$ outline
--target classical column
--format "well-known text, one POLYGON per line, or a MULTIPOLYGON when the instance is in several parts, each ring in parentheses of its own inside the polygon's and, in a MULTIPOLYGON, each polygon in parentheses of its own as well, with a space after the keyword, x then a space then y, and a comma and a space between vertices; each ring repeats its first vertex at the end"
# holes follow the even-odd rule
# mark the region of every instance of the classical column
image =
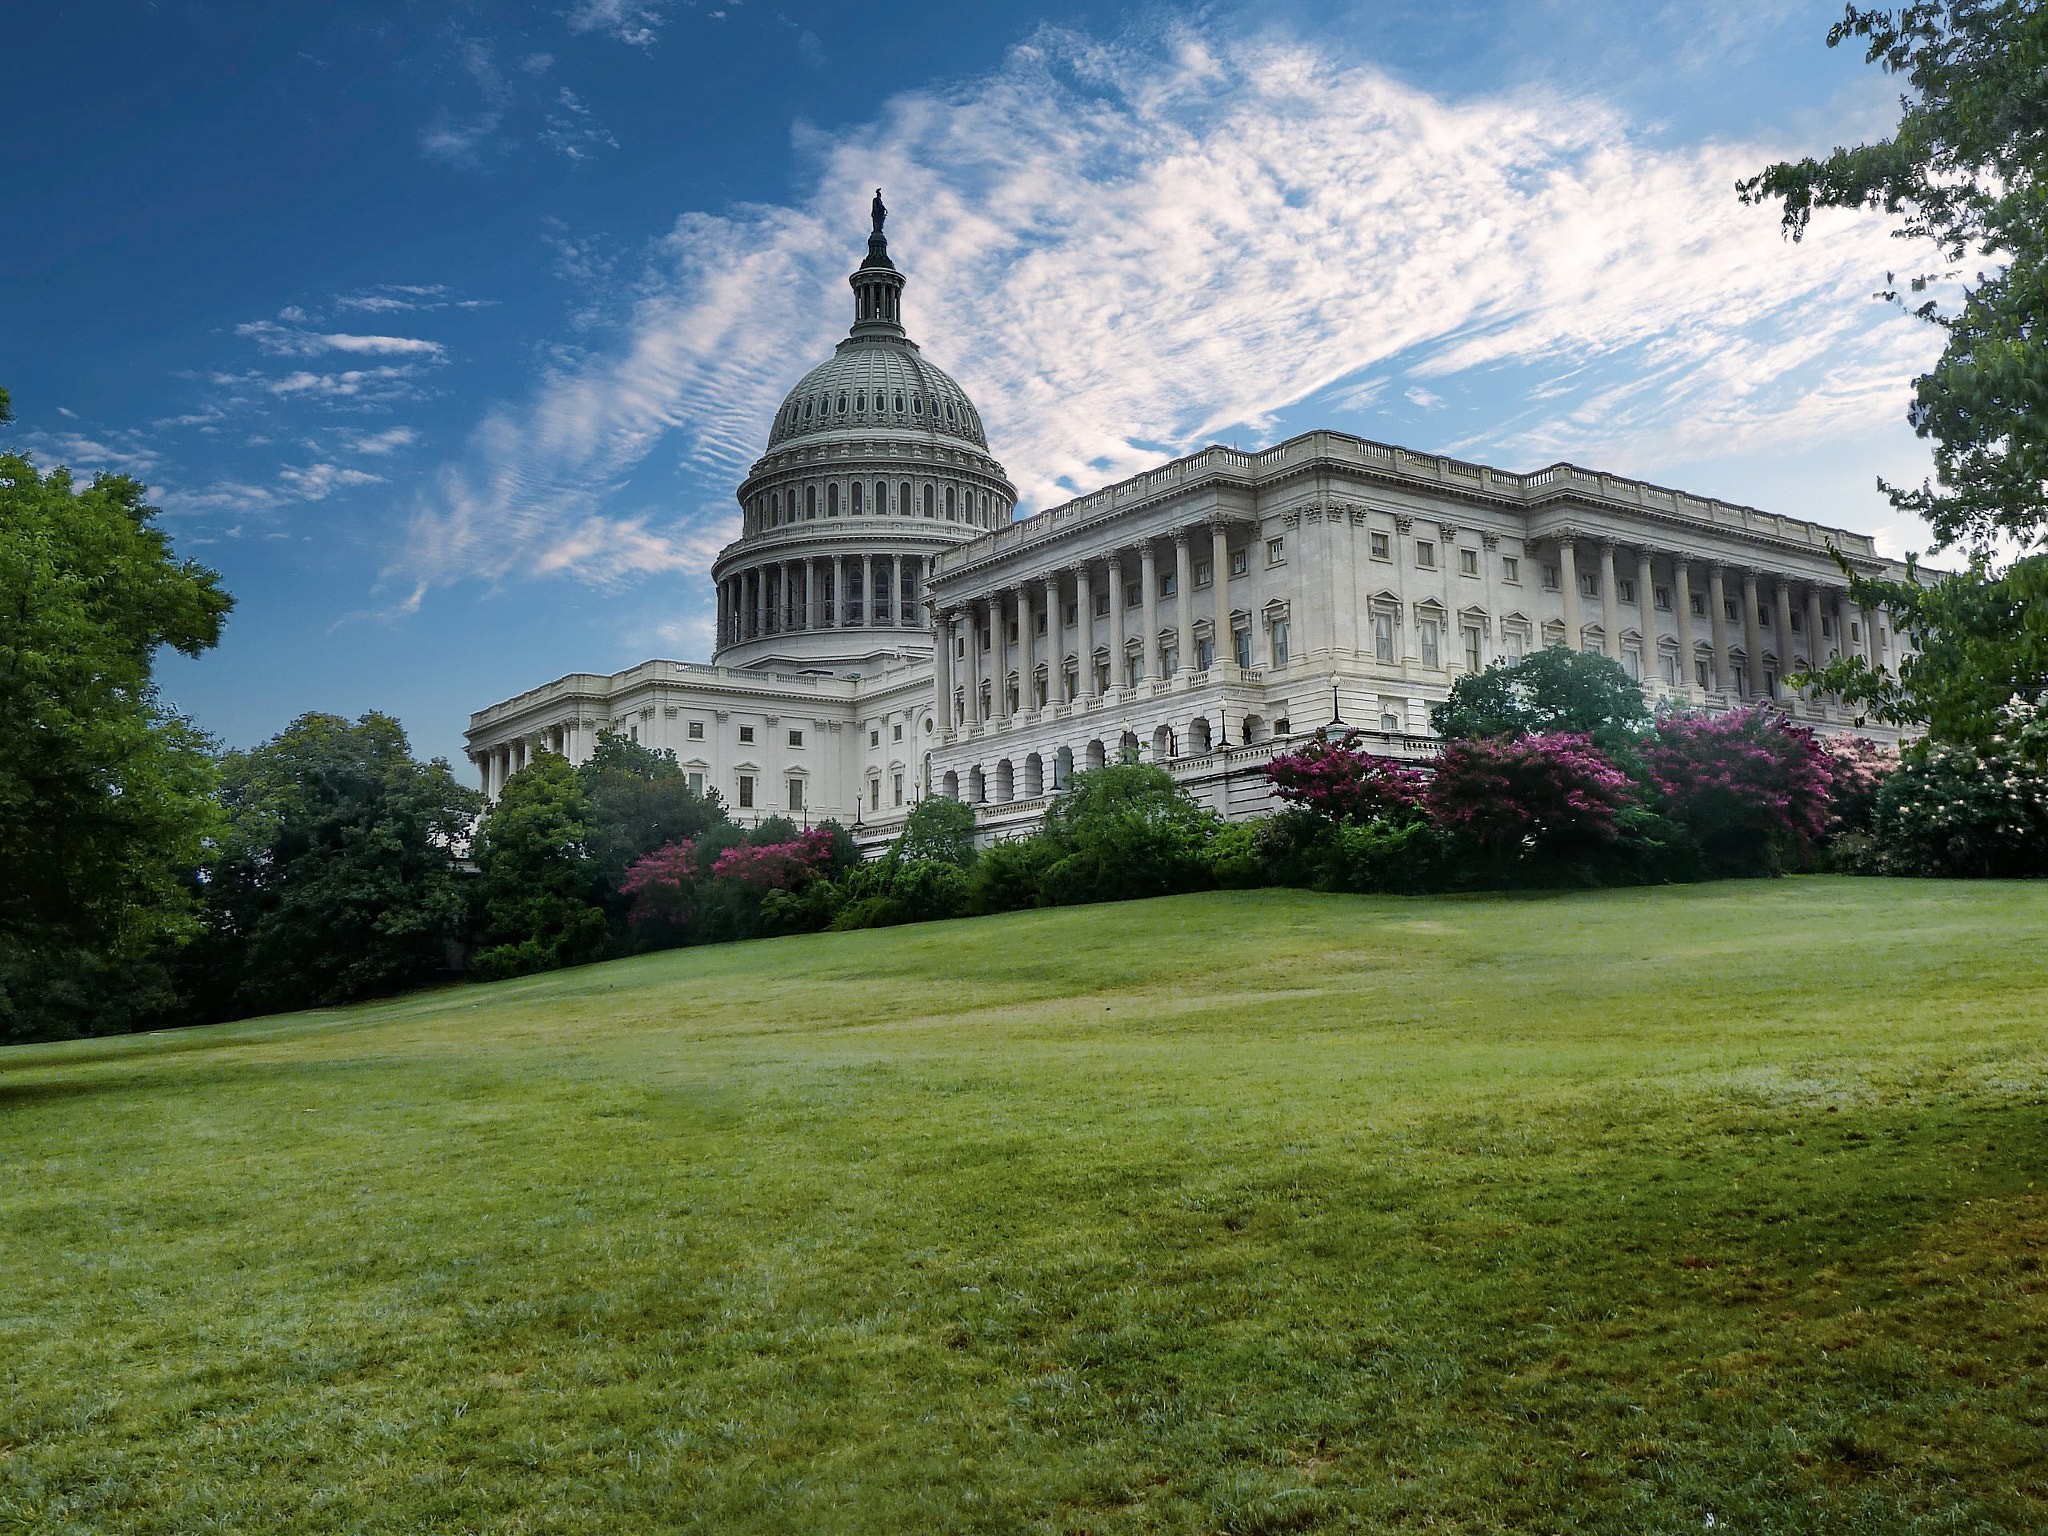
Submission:
POLYGON ((1868 606, 1861 608, 1864 646, 1869 664, 1874 668, 1882 667, 1884 663, 1883 651, 1880 645, 1880 609, 1868 606))
POLYGON ((716 634, 720 645, 725 644, 728 638, 729 606, 729 582, 721 579, 716 588, 716 634))
MULTIPOLYGON (((994 662, 993 703, 995 717, 1007 721, 1011 713, 1009 702, 1008 678, 1012 665, 1012 655, 1008 635, 1007 603, 1003 591, 999 589, 990 596, 992 652, 994 662)), ((1022 627, 1020 615, 1020 641, 1022 627)))
POLYGON ((1778 672, 1781 683, 1785 674, 1794 669, 1792 646, 1790 592, 1788 582, 1781 576, 1774 579, 1774 617, 1779 665, 1778 672))
POLYGON ((1188 531, 1184 528, 1176 530, 1174 536, 1176 567, 1176 592, 1177 598, 1176 619, 1179 665, 1182 670, 1192 672, 1198 660, 1193 632, 1193 564, 1188 531))
POLYGON ((1092 568, 1084 562, 1073 567, 1076 585, 1078 629, 1077 640, 1079 655, 1079 693, 1081 698, 1092 699, 1098 697, 1097 677, 1093 660, 1094 640, 1094 593, 1092 568))
POLYGON ((1019 675, 1019 712, 1028 715, 1036 711, 1034 685, 1037 644, 1036 640, 1035 609, 1029 583, 1021 583, 1014 589, 1019 635, 1017 671, 1019 675))
MULTIPOLYGON (((1815 671, 1825 666, 1827 662, 1823 624, 1823 613, 1819 584, 1809 583, 1806 590, 1806 611, 1805 620, 1807 631, 1808 665, 1815 671)), ((1809 697, 1817 696, 1809 689, 1809 697)))
POLYGON ((835 628, 844 629, 851 623, 849 569, 849 556, 833 556, 836 619, 835 628))
POLYGON ((1157 567, 1154 541, 1148 537, 1140 547, 1142 594, 1141 616, 1144 628, 1141 651, 1147 681, 1157 681, 1163 674, 1158 632, 1157 587, 1157 567))
POLYGON ((982 657, 981 638, 983 604, 971 601, 966 609, 967 623, 966 647, 969 662, 968 689, 965 714, 969 723, 978 726, 982 718, 980 711, 981 687, 985 673, 982 657))
POLYGON ((1661 678, 1658 669, 1659 655, 1652 553, 1647 546, 1639 546, 1637 552, 1637 585, 1639 620, 1641 639, 1641 679, 1646 695, 1653 697, 1661 678))
POLYGON ((1612 542, 1603 540, 1599 545, 1602 625, 1603 629, 1603 651, 1610 659, 1619 661, 1621 656, 1620 639, 1620 615, 1618 591, 1615 575, 1614 547, 1612 542))
POLYGON ((1582 647, 1575 541, 1569 536, 1558 541, 1558 553, 1566 647, 1576 651, 1582 647))
POLYGON ((1709 601, 1714 673, 1713 684, 1715 690, 1725 693, 1733 691, 1731 651, 1727 627, 1725 584, 1726 569, 1717 563, 1709 566, 1709 601))
POLYGON ((899 596, 899 601, 909 608, 910 615, 908 626, 914 628, 923 628, 929 622, 923 599, 924 571, 924 557, 912 555, 905 557, 904 565, 906 588, 899 596))
POLYGON ((1058 573, 1043 578, 1043 601, 1047 630, 1046 656, 1047 676, 1046 708, 1050 708, 1059 702, 1063 672, 1064 632, 1058 573))
POLYGON ((1110 603, 1110 688, 1115 691, 1123 686, 1125 659, 1125 609, 1124 572, 1121 562, 1121 552, 1113 552, 1107 560, 1110 603))
POLYGON ((1756 697, 1762 692, 1762 648, 1757 573, 1752 569, 1745 569, 1742 576, 1743 629, 1745 649, 1747 654, 1745 697, 1756 697))
POLYGON ((801 585, 801 561, 790 560, 783 563, 783 575, 784 605, 786 616, 786 628, 793 632, 802 632, 807 628, 804 597, 801 585))
POLYGON ((1216 655, 1219 663, 1234 662, 1234 636, 1231 624, 1231 607, 1229 599, 1229 555, 1227 526, 1219 521, 1211 525, 1212 562, 1212 621, 1216 655))
POLYGON ((1694 639, 1692 621, 1689 561, 1680 556, 1673 559, 1674 591, 1674 608, 1679 654, 1678 685, 1688 693, 1695 687, 1694 639))
POLYGON ((952 682, 953 647, 952 638, 952 613, 948 610, 935 610, 933 619, 935 692, 937 699, 935 716, 941 731, 949 733, 953 727, 952 682))

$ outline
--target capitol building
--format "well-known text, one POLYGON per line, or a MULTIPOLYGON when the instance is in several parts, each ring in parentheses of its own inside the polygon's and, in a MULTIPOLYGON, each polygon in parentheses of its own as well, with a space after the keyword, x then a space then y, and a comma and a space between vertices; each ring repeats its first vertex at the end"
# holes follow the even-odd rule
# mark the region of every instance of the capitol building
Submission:
POLYGON ((847 337, 788 393, 738 497, 742 531, 713 564, 718 636, 710 664, 653 659, 612 674, 572 673, 471 715, 466 744, 489 796, 541 751, 583 761, 606 730, 673 753, 696 789, 717 792, 735 818, 839 819, 870 847, 890 839, 915 801, 934 792, 973 802, 991 836, 1028 829, 1070 775, 1135 750, 1228 816, 1263 814, 1271 805, 1259 766, 1288 743, 1336 723, 1378 753, 1425 759, 1435 748, 1427 713, 1459 676, 1553 643, 1600 651, 1623 664, 1651 698, 1713 710, 1767 698, 1814 727, 1891 738, 1833 700, 1797 696, 1779 676, 1843 654, 1896 668, 1902 644, 1885 613, 1854 606, 1830 547, 1863 574, 1904 577, 1866 536, 1565 463, 1523 474, 1319 430, 1254 453, 1214 446, 1023 519, 975 404, 910 338, 878 193, 866 258, 850 277, 855 315, 847 337))

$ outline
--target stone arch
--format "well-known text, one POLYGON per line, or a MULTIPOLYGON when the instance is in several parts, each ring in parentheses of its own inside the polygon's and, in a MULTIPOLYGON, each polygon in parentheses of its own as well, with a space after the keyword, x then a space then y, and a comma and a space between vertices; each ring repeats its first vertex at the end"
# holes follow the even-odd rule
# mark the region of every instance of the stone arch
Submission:
POLYGON ((960 782, 958 773, 953 770, 948 770, 944 773, 941 783, 941 793, 948 798, 956 800, 960 799, 960 782))
POLYGON ((968 800, 975 804, 982 804, 987 802, 987 788, 986 779, 981 767, 977 764, 968 771, 968 800))
POLYGON ((1210 724, 1206 717, 1197 717, 1190 724, 1188 735, 1188 749, 1191 755, 1205 755, 1213 749, 1210 724))
POLYGON ((1052 788, 1056 791, 1067 788, 1071 783, 1074 770, 1074 759, 1072 749, 1067 746, 1061 746, 1054 757, 1054 776, 1052 788))
POLYGON ((1118 751, 1120 759, 1129 757, 1137 753, 1140 748, 1140 740, 1134 731, 1127 729, 1121 733, 1118 744, 1118 751))
POLYGON ((1015 799, 1015 775, 1012 761, 1006 758, 998 761, 994 770, 994 787, 993 798, 998 803, 1009 803, 1015 799))
POLYGON ((1084 750, 1084 769, 1091 770, 1103 767, 1106 761, 1106 753, 1104 743, 1098 738, 1088 742, 1084 750))
POLYGON ((1254 744, 1271 738, 1264 719, 1254 714, 1249 714, 1244 717, 1242 724, 1242 743, 1246 745, 1254 744))
POLYGON ((1033 752, 1025 758, 1023 773, 1023 793, 1026 798, 1039 798, 1045 793, 1043 760, 1039 753, 1033 752))
POLYGON ((1151 748, 1153 761, 1165 761, 1177 757, 1175 733, 1170 726, 1162 725, 1155 729, 1152 737, 1151 748))

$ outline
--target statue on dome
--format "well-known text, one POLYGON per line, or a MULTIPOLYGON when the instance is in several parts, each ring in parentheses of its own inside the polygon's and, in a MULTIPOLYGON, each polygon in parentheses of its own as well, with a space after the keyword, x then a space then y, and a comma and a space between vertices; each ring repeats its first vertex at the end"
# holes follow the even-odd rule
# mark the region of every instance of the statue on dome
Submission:
POLYGON ((872 229, 875 235, 881 236, 888 211, 882 199, 881 189, 877 188, 871 206, 872 229))

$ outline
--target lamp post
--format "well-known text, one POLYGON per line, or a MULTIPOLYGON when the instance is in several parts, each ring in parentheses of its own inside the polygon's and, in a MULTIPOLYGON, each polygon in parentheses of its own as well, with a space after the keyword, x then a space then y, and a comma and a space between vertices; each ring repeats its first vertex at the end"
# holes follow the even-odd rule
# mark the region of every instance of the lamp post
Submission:
POLYGON ((1333 717, 1329 729, 1333 735, 1349 728, 1342 719, 1339 704, 1339 690, 1338 685, 1333 679, 1332 686, 1332 701, 1333 717))

